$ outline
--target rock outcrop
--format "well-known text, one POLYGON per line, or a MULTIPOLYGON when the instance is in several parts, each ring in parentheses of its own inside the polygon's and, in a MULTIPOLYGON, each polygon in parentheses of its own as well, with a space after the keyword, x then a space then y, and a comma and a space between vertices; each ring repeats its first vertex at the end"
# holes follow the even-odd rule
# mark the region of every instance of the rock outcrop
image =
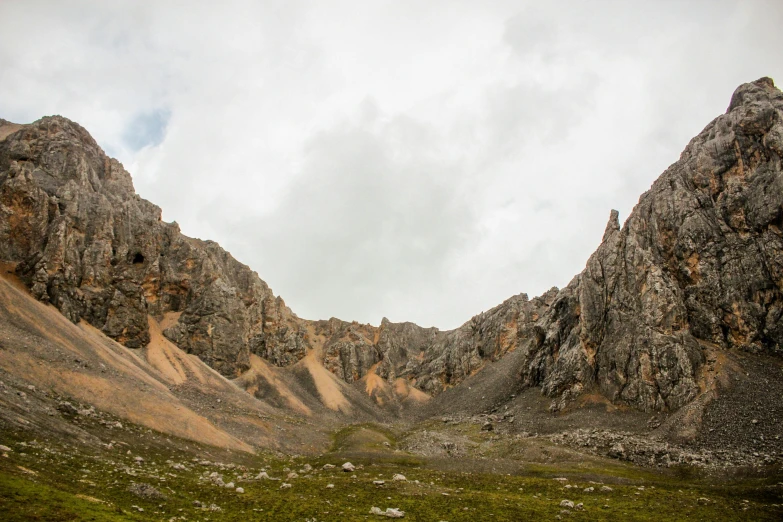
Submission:
MULTIPOLYGON (((291 312, 249 268, 238 262, 215 243, 183 237, 176 223, 161 222, 161 209, 135 194, 130 176, 118 161, 108 158, 83 128, 63 117, 46 117, 7 136, 0 144, 0 259, 19 263, 16 271, 28 282, 35 297, 53 304, 74 323, 82 319, 101 329, 107 335, 134 349, 149 343, 147 314, 161 318, 168 312, 181 313, 179 321, 166 332, 177 343, 226 375, 236 374, 248 366, 248 348, 267 327, 264 317, 283 323, 291 312)), ((271 342, 293 342, 282 333, 271 342)))
POLYGON ((580 274, 563 290, 554 289, 532 300, 522 293, 449 332, 385 320, 377 327, 337 320, 309 321, 297 317, 256 274, 215 243, 182 236, 176 223, 163 223, 159 208, 135 194, 131 178, 119 162, 108 157, 82 127, 60 116, 47 117, 22 127, 0 120, 0 260, 13 263, 35 297, 53 304, 72 321, 85 320, 132 349, 149 343, 148 315, 167 320, 164 335, 226 376, 236 376, 249 369, 251 353, 279 366, 292 365, 313 351, 327 369, 348 383, 373 373, 391 384, 401 382, 434 395, 479 371, 486 363, 518 350, 524 361, 518 376, 524 386, 540 386, 545 394, 555 398, 555 410, 584 391, 596 389, 609 398, 645 410, 675 410, 703 392, 706 352, 730 349, 783 354, 783 95, 767 78, 738 87, 727 112, 709 124, 642 198, 621 229, 617 212, 613 210, 600 245, 580 274))
POLYGON ((709 124, 643 196, 621 229, 613 211, 600 246, 588 261, 585 270, 558 294, 548 312, 532 329, 522 348, 530 354, 522 378, 529 386, 541 385, 545 394, 561 397, 559 407, 586 388, 597 386, 605 396, 647 410, 677 409, 694 398, 702 386, 705 354, 709 350, 731 349, 783 354, 783 173, 780 162, 783 149, 783 95, 767 77, 737 88, 727 112, 709 124))
POLYGON ((226 376, 237 376, 249 368, 249 356, 254 353, 281 367, 296 363, 311 350, 318 350, 325 367, 349 383, 362 378, 374 365, 388 379, 422 380, 420 386, 433 394, 481 367, 485 359, 497 358, 516 345, 517 321, 531 321, 540 311, 540 299, 529 304, 526 295, 515 298, 452 332, 424 329, 410 323, 394 324, 386 321, 379 327, 337 320, 309 321, 298 318, 251 269, 240 263, 216 243, 182 236, 176 223, 163 223, 160 208, 136 195, 131 178, 119 162, 106 156, 86 130, 65 118, 54 115, 25 126, 14 126, 0 143, 0 260, 17 263, 17 273, 28 283, 35 298, 52 303, 74 323, 83 319, 130 348, 139 348, 149 343, 148 314, 161 320, 169 313, 179 318, 163 333, 181 348, 196 355, 226 376))

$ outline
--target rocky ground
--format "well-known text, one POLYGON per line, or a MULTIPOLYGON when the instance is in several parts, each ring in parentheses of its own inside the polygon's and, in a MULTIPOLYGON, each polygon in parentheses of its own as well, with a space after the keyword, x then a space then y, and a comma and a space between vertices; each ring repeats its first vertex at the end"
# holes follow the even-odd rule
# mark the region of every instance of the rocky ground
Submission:
POLYGON ((705 409, 701 429, 694 443, 697 447, 708 448, 722 448, 760 454, 776 452, 779 457, 783 448, 783 370, 783 365, 778 358, 745 356, 740 359, 744 371, 733 373, 728 383, 719 393, 718 399, 710 403, 705 409))
MULTIPOLYGON (((476 460, 454 453, 442 458, 425 457, 413 439, 426 439, 438 429, 406 433, 375 425, 357 425, 335 432, 333 445, 323 454, 307 456, 229 451, 186 441, 116 420, 99 412, 72 411, 66 405, 59 409, 91 437, 68 445, 61 440, 34 436, 26 429, 0 429, 0 508, 5 520, 253 520, 381 520, 386 517, 420 520, 621 519, 628 520, 777 520, 783 513, 783 483, 776 477, 709 480, 695 472, 684 478, 680 472, 648 472, 634 466, 596 457, 580 457, 577 451, 563 449, 542 438, 538 443, 538 457, 521 459, 488 454, 476 460)), ((477 447, 490 448, 499 435, 462 425, 477 447)))

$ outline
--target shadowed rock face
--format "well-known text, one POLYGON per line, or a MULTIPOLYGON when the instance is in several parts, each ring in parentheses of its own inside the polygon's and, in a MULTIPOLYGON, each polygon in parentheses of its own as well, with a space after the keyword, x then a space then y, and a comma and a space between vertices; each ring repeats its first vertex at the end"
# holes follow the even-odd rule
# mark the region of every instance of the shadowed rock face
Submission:
POLYGON ((645 410, 677 409, 699 394, 705 349, 737 349, 780 354, 783 350, 783 129, 783 94, 766 78, 737 88, 727 112, 712 122, 643 196, 622 229, 613 210, 601 243, 584 270, 566 288, 532 299, 521 293, 450 332, 384 320, 379 327, 341 321, 310 321, 297 318, 258 276, 215 243, 184 237, 175 223, 162 223, 160 209, 135 194, 130 177, 118 161, 108 158, 82 127, 60 116, 48 117, 17 129, 0 119, 0 259, 18 263, 17 270, 38 299, 50 302, 72 321, 86 320, 126 346, 136 348, 149 343, 147 314, 162 318, 168 312, 180 312, 178 320, 163 333, 183 349, 194 354, 228 377, 247 371, 251 353, 280 366, 292 365, 313 350, 326 368, 347 382, 357 381, 371 371, 390 382, 401 378, 433 395, 455 384, 511 351, 520 350, 524 363, 518 377, 524 386, 538 386, 561 407, 584 390, 596 388, 611 399, 645 410))

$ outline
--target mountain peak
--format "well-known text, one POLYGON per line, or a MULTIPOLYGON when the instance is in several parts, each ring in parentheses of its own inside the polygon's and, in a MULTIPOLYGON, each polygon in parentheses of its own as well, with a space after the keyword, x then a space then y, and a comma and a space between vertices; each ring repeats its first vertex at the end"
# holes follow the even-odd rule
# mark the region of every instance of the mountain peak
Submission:
POLYGON ((619 219, 619 212, 615 209, 611 210, 609 219, 605 228, 605 231, 602 240, 604 242, 615 232, 620 230, 619 219))
POLYGON ((764 100, 770 100, 771 98, 780 99, 783 95, 779 89, 777 89, 772 78, 768 77, 763 77, 754 81, 740 85, 734 92, 731 98, 727 113, 742 105, 756 102, 764 100))

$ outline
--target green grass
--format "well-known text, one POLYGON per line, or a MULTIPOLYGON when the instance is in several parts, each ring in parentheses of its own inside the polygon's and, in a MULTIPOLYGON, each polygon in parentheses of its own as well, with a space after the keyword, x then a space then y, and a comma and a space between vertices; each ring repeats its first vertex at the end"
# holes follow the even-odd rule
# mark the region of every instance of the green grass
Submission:
POLYGON ((400 508, 406 512, 405 521, 551 520, 561 513, 560 501, 565 499, 584 504, 584 511, 570 511, 567 520, 780 520, 783 516, 783 488, 770 478, 712 482, 706 476, 695 480, 607 462, 605 467, 592 463, 584 467, 559 467, 555 464, 524 466, 520 472, 511 475, 471 472, 458 461, 446 470, 433 461, 396 452, 382 444, 384 440, 396 445, 397 435, 384 428, 360 424, 335 433, 333 452, 313 458, 237 454, 175 440, 141 429, 110 450, 86 445, 64 447, 52 441, 25 447, 8 434, 0 433, 1 440, 15 450, 0 460, 0 520, 184 520, 237 521, 258 520, 385 520, 368 514, 371 506, 400 508), (236 475, 254 477, 263 467, 275 478, 285 478, 290 470, 297 471, 308 462, 315 470, 288 481, 294 487, 280 490, 281 481, 236 479, 236 475), (145 500, 127 491, 132 481, 149 483, 167 496, 167 500, 145 500), (243 495, 200 479, 203 473, 216 471, 245 489, 243 495), (360 468, 353 473, 342 472, 339 467, 348 454, 360 468), (219 506, 222 511, 205 511, 194 506, 194 500, 219 506), (552 476, 567 476, 573 488, 567 489, 552 476), (186 471, 173 469, 165 460, 186 464, 186 471), (209 466, 192 462, 193 455, 213 461, 209 466), (391 480, 395 473, 403 473, 409 480, 398 483, 391 480), (214 461, 242 467, 223 471, 214 461), (613 492, 601 492, 599 481, 611 485, 613 492), (325 462, 337 465, 333 470, 320 469, 325 462), (146 460, 140 465, 133 462, 137 454, 146 460), (386 481, 380 488, 371 482, 378 479, 386 481), (588 487, 596 488, 593 492, 582 491, 588 487), (710 501, 699 503, 701 496, 710 501))
POLYGON ((30 479, 13 475, 3 472, 0 476, 0 512, 4 520, 10 522, 16 521, 47 520, 51 521, 90 520, 100 521, 127 520, 131 518, 120 514, 116 508, 110 505, 81 498, 72 493, 64 491, 30 479))
POLYGON ((397 442, 397 436, 391 429, 377 425, 364 423, 345 426, 333 434, 332 438, 333 442, 331 452, 348 451, 385 451, 396 446, 397 442), (384 446, 386 442, 389 446, 384 446))

